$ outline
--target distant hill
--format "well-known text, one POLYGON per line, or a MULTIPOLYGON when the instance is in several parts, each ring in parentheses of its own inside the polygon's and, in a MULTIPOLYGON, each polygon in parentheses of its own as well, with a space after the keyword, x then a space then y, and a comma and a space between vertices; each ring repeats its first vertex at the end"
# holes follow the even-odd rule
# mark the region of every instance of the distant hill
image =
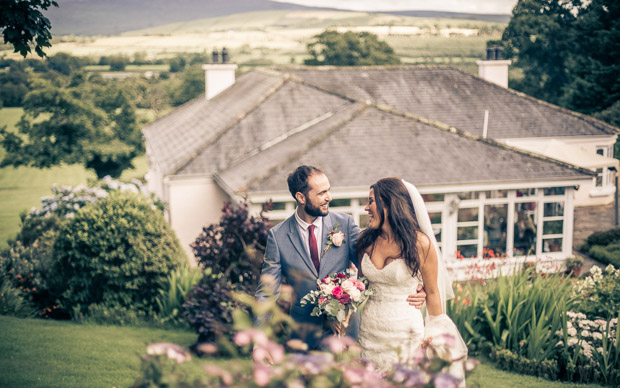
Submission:
POLYGON ((51 21, 53 35, 114 35, 133 30, 155 27, 167 24, 255 11, 316 9, 298 5, 262 0, 58 0, 59 8, 52 7, 44 13, 51 21))
POLYGON ((508 23, 510 21, 511 15, 506 14, 482 14, 460 13, 453 12, 433 11, 391 11, 389 12, 383 12, 389 14, 415 17, 430 18, 462 19, 504 23, 508 23))
MULTIPOLYGON (((326 8, 307 7, 294 4, 277 2, 266 0, 58 0, 59 8, 53 7, 44 13, 52 21, 52 35, 117 35, 125 32, 146 29, 171 24, 257 11, 298 10, 326 10, 326 8)), ((509 21, 511 15, 495 15, 473 14, 431 11, 395 11, 377 13, 384 14, 430 18, 465 19, 505 23, 509 21)))

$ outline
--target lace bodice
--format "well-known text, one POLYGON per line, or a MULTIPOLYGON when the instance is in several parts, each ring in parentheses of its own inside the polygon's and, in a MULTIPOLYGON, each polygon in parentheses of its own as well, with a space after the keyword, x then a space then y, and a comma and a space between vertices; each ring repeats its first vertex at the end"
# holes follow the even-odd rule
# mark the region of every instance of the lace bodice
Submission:
POLYGON ((397 259, 389 263, 382 269, 377 269, 371 261, 369 256, 365 254, 362 259, 361 265, 363 273, 368 279, 374 293, 365 305, 361 315, 361 321, 359 335, 359 341, 362 348, 362 356, 371 361, 380 369, 389 368, 393 363, 406 360, 421 343, 424 333, 424 321, 421 311, 407 303, 407 296, 414 293, 420 281, 417 277, 413 277, 404 260, 397 259))

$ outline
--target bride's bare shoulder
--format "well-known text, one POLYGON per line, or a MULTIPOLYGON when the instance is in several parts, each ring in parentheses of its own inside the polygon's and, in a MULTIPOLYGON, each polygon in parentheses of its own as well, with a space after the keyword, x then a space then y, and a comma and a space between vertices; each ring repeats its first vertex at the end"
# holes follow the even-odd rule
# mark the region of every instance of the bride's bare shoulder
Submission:
POLYGON ((425 258, 428 254, 432 245, 430 238, 424 233, 420 231, 418 232, 417 233, 417 245, 418 253, 419 251, 421 257, 425 258))

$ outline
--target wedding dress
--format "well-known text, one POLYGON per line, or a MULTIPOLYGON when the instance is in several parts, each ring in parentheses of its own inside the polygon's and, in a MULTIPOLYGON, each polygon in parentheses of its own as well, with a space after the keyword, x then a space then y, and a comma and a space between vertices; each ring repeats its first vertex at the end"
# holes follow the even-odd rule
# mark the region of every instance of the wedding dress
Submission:
POLYGON ((429 316, 425 318, 420 310, 409 305, 406 297, 413 292, 422 281, 418 276, 412 276, 410 269, 402 259, 393 260, 381 269, 377 269, 367 253, 362 257, 361 266, 363 274, 368 278, 370 288, 374 289, 374 294, 368 300, 362 311, 358 338, 362 351, 362 357, 372 362, 379 370, 387 370, 395 363, 408 363, 424 339, 448 334, 455 339, 454 344, 447 350, 449 359, 457 361, 450 366, 449 371, 452 375, 461 379, 459 387, 465 387, 465 379, 464 362, 467 356, 467 347, 455 324, 445 313, 447 300, 454 297, 451 280, 434 235, 428 212, 421 195, 415 186, 403 180, 402 182, 409 191, 421 231, 429 237, 438 257, 438 270, 437 281, 443 313, 435 317, 429 316))
POLYGON ((390 368, 394 363, 403 362, 411 358, 421 343, 424 337, 424 318, 421 311, 408 304, 407 298, 421 281, 416 277, 411 277, 411 272, 404 260, 397 259, 390 262, 382 269, 377 269, 371 261, 368 255, 364 254, 361 264, 363 274, 367 277, 374 292, 366 303, 361 314, 361 324, 358 337, 362 352, 362 357, 372 362, 378 368, 384 370, 390 368))

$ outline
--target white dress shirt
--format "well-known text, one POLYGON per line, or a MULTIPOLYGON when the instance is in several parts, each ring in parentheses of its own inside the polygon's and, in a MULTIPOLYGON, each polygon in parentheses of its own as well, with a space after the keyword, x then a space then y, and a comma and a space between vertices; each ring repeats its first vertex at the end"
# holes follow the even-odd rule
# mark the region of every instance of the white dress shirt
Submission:
MULTIPOLYGON (((310 253, 309 242, 309 234, 308 229, 310 225, 299 217, 298 213, 296 208, 295 212, 295 216, 300 234, 309 258, 311 257, 310 253)), ((317 217, 312 224, 315 225, 314 233, 316 238, 317 244, 317 249, 319 256, 319 261, 321 258, 322 248, 323 242, 321 241, 322 235, 323 217, 317 217)))

